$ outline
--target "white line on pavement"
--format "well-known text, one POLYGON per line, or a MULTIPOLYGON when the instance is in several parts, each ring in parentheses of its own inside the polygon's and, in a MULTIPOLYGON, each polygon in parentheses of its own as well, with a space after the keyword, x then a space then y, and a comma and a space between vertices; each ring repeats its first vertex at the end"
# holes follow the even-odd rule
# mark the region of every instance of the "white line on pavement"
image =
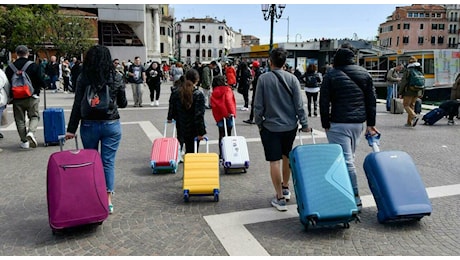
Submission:
MULTIPOLYGON (((205 216, 204 218, 230 256, 269 256, 269 254, 247 229, 244 225, 270 221, 299 217, 296 204, 292 205, 288 205, 288 212, 280 212, 273 208, 265 208, 252 210, 205 216)), ((435 198, 458 195, 460 194, 460 184, 449 185, 427 188, 427 192, 430 198, 435 198)), ((375 207, 376 205, 372 195, 367 195, 362 197, 363 207, 375 207)))

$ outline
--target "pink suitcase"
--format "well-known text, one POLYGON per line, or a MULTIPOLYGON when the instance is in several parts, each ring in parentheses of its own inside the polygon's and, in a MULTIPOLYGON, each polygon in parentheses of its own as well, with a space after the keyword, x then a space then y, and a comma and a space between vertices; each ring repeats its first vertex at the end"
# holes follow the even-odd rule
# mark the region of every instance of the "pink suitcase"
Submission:
POLYGON ((102 222, 108 218, 108 199, 106 190, 105 177, 100 155, 97 150, 87 149, 78 149, 77 137, 75 137, 76 146, 76 150, 63 150, 63 146, 64 136, 59 136, 61 151, 51 154, 48 162, 47 173, 47 195, 49 222, 53 234, 62 229, 72 227, 96 223, 102 224, 102 222))
POLYGON ((175 126, 173 122, 173 137, 166 137, 167 125, 165 121, 164 136, 160 138, 156 138, 153 143, 151 153, 151 166, 153 173, 168 172, 176 173, 179 159, 180 145, 178 140, 175 136, 175 126))

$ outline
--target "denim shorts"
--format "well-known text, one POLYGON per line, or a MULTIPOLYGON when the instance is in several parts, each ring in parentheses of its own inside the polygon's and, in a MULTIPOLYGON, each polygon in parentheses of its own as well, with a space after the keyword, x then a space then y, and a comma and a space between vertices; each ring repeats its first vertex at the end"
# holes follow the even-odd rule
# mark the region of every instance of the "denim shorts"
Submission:
POLYGON ((289 131, 283 132, 271 132, 263 126, 260 132, 261 139, 264 149, 266 161, 276 161, 281 160, 283 155, 289 158, 289 153, 292 149, 293 143, 296 136, 297 128, 289 131))

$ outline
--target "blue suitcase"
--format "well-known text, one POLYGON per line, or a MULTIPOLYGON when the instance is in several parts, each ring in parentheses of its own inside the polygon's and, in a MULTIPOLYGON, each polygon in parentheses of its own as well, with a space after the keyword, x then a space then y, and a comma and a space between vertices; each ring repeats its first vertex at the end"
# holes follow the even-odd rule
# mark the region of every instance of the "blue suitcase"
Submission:
POLYGON ((48 108, 43 111, 43 116, 44 138, 44 146, 53 145, 59 145, 59 135, 65 135, 65 121, 64 112, 63 108, 48 108))
POLYGON ((349 222, 354 220, 359 221, 358 212, 350 179, 344 158, 342 147, 337 144, 315 144, 312 132, 313 144, 308 144, 296 146, 289 154, 289 158, 300 221, 304 225, 307 230, 309 226, 334 226, 339 224, 343 224, 345 228, 349 228, 349 222))
POLYGON ((426 121, 423 123, 426 125, 432 125, 436 123, 438 121, 445 116, 446 116, 446 112, 441 108, 435 108, 433 109, 423 116, 422 120, 426 121))
POLYGON ((378 209, 377 218, 379 223, 384 223, 392 221, 407 220, 420 220, 422 217, 431 215, 432 207, 426 191, 425 186, 416 167, 410 155, 403 151, 380 151, 378 146, 380 134, 373 136, 366 135, 370 146, 372 146, 374 151, 366 156, 363 165, 370 189, 374 197, 378 209))

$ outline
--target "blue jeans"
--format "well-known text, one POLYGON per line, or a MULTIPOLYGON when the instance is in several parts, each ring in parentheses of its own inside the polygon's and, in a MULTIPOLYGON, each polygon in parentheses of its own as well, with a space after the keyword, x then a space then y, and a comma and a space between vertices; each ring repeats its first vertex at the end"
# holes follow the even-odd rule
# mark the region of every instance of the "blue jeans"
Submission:
POLYGON ((390 111, 391 107, 391 103, 392 99, 394 96, 393 90, 394 92, 395 90, 393 86, 393 84, 392 84, 388 86, 387 87, 387 91, 386 106, 386 110, 389 111, 390 111))
POLYGON ((343 150, 344 155, 346 164, 352 185, 353 190, 355 195, 359 195, 358 186, 357 181, 356 168, 354 164, 354 160, 356 148, 359 142, 364 129, 364 124, 360 123, 331 123, 330 129, 326 132, 329 143, 333 143, 341 145, 343 150))
POLYGON ((121 140, 122 132, 121 126, 119 120, 102 121, 92 120, 82 120, 80 128, 80 133, 84 149, 93 149, 98 150, 100 143, 100 152, 104 170, 107 192, 114 192, 115 168, 115 157, 121 140))
POLYGON ((58 75, 53 75, 55 76, 51 76, 50 79, 50 90, 56 90, 57 88, 56 82, 58 81, 58 75))

